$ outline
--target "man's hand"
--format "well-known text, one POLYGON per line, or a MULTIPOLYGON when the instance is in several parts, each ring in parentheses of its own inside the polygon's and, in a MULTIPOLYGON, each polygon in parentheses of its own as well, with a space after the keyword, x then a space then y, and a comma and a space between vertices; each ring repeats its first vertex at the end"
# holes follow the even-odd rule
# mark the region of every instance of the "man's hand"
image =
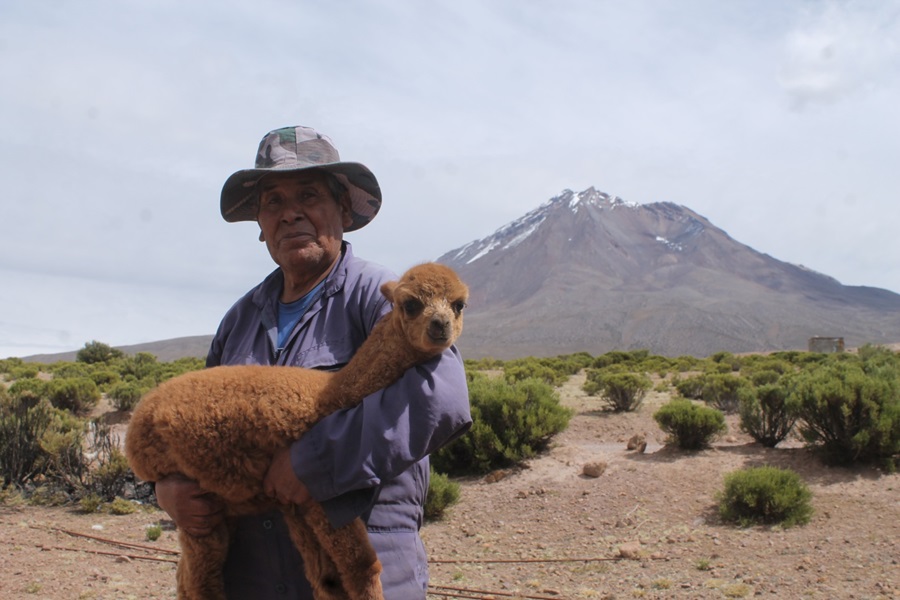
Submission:
POLYGON ((156 491, 157 501, 160 507, 167 512, 179 528, 191 535, 199 537, 209 535, 221 523, 225 516, 225 506, 222 500, 216 496, 203 490, 197 482, 182 475, 178 474, 168 476, 156 483, 156 491))
POLYGON ((276 451, 263 483, 265 493, 283 504, 292 504, 300 506, 313 499, 304 484, 299 480, 295 474, 291 463, 290 448, 286 447, 276 451))

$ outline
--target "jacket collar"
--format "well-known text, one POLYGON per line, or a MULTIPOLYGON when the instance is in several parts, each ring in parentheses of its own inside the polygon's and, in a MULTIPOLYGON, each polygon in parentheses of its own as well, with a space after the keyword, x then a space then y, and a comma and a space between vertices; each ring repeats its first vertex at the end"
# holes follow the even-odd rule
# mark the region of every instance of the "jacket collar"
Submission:
MULTIPOLYGON (((251 299, 263 314, 264 321, 275 322, 277 318, 276 306, 283 287, 284 277, 280 268, 276 268, 273 272, 269 274, 257 288, 251 299)), ((323 292, 323 297, 329 297, 339 292, 344 286, 347 276, 347 264, 353 257, 352 247, 350 243, 342 240, 341 256, 333 269, 329 272, 324 281, 323 292)))

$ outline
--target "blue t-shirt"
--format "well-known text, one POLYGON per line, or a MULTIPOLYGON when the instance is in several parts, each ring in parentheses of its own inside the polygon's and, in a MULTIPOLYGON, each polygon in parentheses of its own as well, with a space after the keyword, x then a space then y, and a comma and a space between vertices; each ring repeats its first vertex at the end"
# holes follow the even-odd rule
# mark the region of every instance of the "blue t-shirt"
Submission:
POLYGON ((290 303, 278 302, 278 326, 277 349, 278 355, 282 352, 289 337, 294 328, 299 321, 324 287, 324 280, 318 284, 309 292, 301 298, 290 303))

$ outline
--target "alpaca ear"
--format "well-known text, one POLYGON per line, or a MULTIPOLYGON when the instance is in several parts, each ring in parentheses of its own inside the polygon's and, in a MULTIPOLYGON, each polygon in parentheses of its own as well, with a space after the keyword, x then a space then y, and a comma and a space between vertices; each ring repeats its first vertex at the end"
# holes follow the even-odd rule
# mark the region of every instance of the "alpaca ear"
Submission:
POLYGON ((394 292, 399 282, 394 281, 390 281, 385 283, 381 286, 380 290, 382 294, 387 300, 393 304, 394 300, 394 292))

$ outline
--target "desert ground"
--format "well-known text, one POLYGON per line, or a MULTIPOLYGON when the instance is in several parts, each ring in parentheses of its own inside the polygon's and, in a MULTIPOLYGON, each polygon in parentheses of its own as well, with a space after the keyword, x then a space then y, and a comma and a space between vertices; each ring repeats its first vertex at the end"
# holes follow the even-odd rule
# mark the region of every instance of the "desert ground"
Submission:
MULTIPOLYGON (((768 450, 738 430, 736 417, 728 417, 729 432, 706 451, 687 452, 668 447, 651 415, 670 395, 651 391, 636 413, 615 414, 602 411, 599 399, 588 397, 581 391, 584 374, 573 376, 561 390, 562 403, 577 410, 567 430, 554 439, 549 450, 523 467, 476 479, 461 480, 461 499, 442 521, 426 524, 422 533, 432 561, 430 598, 517 599, 701 599, 742 598, 887 600, 900 598, 900 475, 884 473, 872 467, 829 468, 794 439, 768 450), (715 495, 723 488, 723 475, 744 466, 782 466, 798 472, 813 492, 814 516, 808 525, 786 529, 768 526, 743 529, 722 523, 717 516, 715 495), (626 449, 627 440, 637 433, 645 434, 648 444, 644 452, 626 449), (597 478, 583 474, 583 467, 591 462, 606 468, 597 478)), ((35 507, 8 503, 0 505, 0 598, 80 599, 84 600, 174 598, 174 574, 178 548, 176 532, 167 528, 156 542, 147 541, 146 527, 158 523, 168 525, 164 513, 149 508, 129 515, 84 514, 72 508, 35 507)))

